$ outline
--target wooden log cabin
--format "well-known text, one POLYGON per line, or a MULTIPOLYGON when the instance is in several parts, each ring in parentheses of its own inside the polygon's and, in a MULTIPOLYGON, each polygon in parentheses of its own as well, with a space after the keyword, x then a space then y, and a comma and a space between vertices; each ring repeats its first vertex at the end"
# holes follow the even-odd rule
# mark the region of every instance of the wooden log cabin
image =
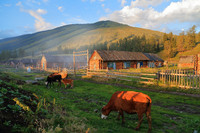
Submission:
POLYGON ((119 51, 108 51, 104 50, 100 51, 99 50, 95 50, 91 56, 89 60, 89 69, 95 70, 98 69, 120 69, 137 68, 144 68, 148 67, 148 61, 150 61, 151 60, 147 57, 141 52, 137 52, 119 51))

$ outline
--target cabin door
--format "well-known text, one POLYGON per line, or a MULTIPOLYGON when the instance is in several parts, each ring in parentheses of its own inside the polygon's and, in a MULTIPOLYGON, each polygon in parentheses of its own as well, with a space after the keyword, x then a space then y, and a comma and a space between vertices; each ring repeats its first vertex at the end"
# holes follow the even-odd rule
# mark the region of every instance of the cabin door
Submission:
POLYGON ((140 68, 140 62, 137 63, 137 68, 140 68))
POLYGON ((116 64, 117 63, 113 62, 113 69, 116 70, 116 64))

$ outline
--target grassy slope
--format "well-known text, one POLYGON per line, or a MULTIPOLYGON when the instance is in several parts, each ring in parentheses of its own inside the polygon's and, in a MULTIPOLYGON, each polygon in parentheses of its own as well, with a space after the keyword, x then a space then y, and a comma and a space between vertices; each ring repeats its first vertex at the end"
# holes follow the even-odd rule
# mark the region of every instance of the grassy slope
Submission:
POLYGON ((104 43, 105 41, 110 42, 114 42, 122 38, 127 37, 132 35, 139 36, 143 35, 144 33, 147 37, 154 36, 162 36, 163 33, 156 31, 132 27, 114 22, 110 21, 102 21, 92 24, 78 24, 62 26, 55 29, 50 30, 22 36, 3 40, 0 41, 0 50, 13 48, 13 49, 22 48, 26 49, 27 54, 32 52, 30 51, 42 51, 40 50, 46 51, 57 50, 57 46, 61 46, 69 48, 76 48, 81 46, 90 45, 97 43, 104 43))
MULTIPOLYGON (((47 101, 51 101, 56 97, 56 105, 61 105, 65 109, 68 114, 75 116, 84 123, 85 129, 90 128, 92 132, 102 133, 103 132, 108 132, 125 133, 133 132, 133 128, 135 128, 137 124, 138 119, 136 115, 131 115, 125 114, 126 124, 122 126, 120 121, 116 121, 117 113, 113 111, 109 116, 107 120, 100 119, 100 111, 103 105, 105 105, 109 100, 111 96, 115 91, 124 90, 133 90, 114 86, 100 84, 90 83, 78 80, 74 82, 74 86, 75 85, 73 89, 61 89, 55 86, 54 88, 48 89, 43 85, 23 85, 22 88, 36 93, 39 96, 46 98, 47 101), (94 112, 95 109, 97 109, 98 113, 94 112)), ((149 95, 152 99, 153 103, 152 108, 152 122, 153 132, 157 133, 166 132, 194 132, 194 130, 200 131, 199 122, 200 122, 199 111, 200 102, 199 104, 199 98, 195 98, 184 96, 180 96, 171 94, 167 94, 156 92, 142 91, 134 88, 134 91, 142 92, 149 95), (199 113, 195 115, 195 111, 199 113)), ((25 79, 22 75, 26 75, 26 72, 15 72, 15 74, 9 72, 8 74, 13 76, 18 79, 25 79)), ((147 132, 148 123, 145 117, 141 126, 140 133, 147 132)), ((68 121, 67 124, 75 125, 79 128, 84 125, 79 125, 76 123, 70 123, 70 117, 65 121, 68 121)), ((32 74, 35 75, 40 76, 40 74, 32 74)), ((64 87, 62 84, 62 88, 64 87)))
MULTIPOLYGON (((200 44, 197 45, 197 46, 190 50, 183 52, 179 52, 175 57, 170 59, 170 61, 178 62, 179 61, 179 57, 182 56, 192 55, 196 55, 200 53, 200 44)), ((158 54, 162 59, 167 60, 166 55, 165 57, 164 51, 159 52, 158 54)))

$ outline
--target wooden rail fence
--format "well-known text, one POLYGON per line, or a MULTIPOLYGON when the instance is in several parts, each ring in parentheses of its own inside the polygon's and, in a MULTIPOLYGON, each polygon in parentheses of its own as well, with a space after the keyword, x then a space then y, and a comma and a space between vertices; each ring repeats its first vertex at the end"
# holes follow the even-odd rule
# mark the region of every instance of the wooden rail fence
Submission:
POLYGON ((199 89, 200 87, 200 75, 197 75, 196 71, 192 70, 162 70, 157 73, 157 76, 158 80, 165 84, 170 86, 174 86, 184 88, 188 88, 199 89))
POLYGON ((115 79, 119 80, 132 81, 131 79, 145 80, 149 81, 153 81, 155 79, 156 75, 157 74, 143 73, 138 73, 128 72, 116 71, 105 69, 94 70, 88 69, 87 71, 87 75, 90 75, 98 77, 102 77, 115 79), (144 77, 147 76, 153 76, 153 78, 149 77, 144 77))

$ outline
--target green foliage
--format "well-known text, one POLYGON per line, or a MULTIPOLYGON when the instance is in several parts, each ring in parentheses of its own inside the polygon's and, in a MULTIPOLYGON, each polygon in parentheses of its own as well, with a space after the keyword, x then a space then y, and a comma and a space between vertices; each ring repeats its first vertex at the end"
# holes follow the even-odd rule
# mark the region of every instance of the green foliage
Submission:
MULTIPOLYGON (((90 81, 74 80, 74 89, 64 89, 64 85, 58 88, 56 83, 52 88, 47 89, 44 85, 36 85, 24 84, 21 88, 26 92, 31 92, 31 94, 35 93, 39 98, 39 100, 32 101, 36 105, 38 110, 34 113, 26 114, 24 118, 28 124, 25 126, 17 123, 13 124, 11 118, 3 122, 6 125, 12 127, 12 131, 19 132, 64 132, 68 133, 75 132, 85 132, 87 131, 97 133, 107 132, 124 133, 135 132, 134 128, 137 126, 138 119, 136 114, 125 114, 126 125, 121 125, 121 121, 117 121, 116 118, 118 114, 117 112, 111 112, 107 120, 103 120, 100 118, 101 108, 107 104, 112 94, 117 91, 128 90, 133 90, 138 92, 142 92, 150 96, 152 100, 152 132, 189 132, 200 131, 199 122, 200 107, 199 98, 195 98, 186 96, 181 96, 176 93, 174 94, 166 93, 167 89, 173 89, 171 88, 166 88, 155 86, 146 86, 146 90, 142 85, 138 84, 137 85, 133 84, 124 83, 128 87, 120 87, 116 85, 120 82, 114 80, 107 83, 114 83, 110 85, 105 85, 103 78, 101 83, 95 83, 91 79, 90 81), (56 101, 54 105, 54 97, 56 101)), ((139 133, 147 133, 148 123, 146 117, 144 117, 139 133)), ((19 78, 26 73, 20 72, 22 73, 8 73, 10 78, 15 77, 19 78)), ((29 99, 24 96, 21 97, 21 101, 29 99)), ((8 108, 16 110, 13 105, 8 108)), ((42 76, 40 72, 35 76, 42 76)), ((178 91, 180 90, 174 89, 172 91, 178 91)), ((14 87, 17 88, 16 86, 10 86, 10 88, 14 87)), ((143 69, 136 71, 145 71, 143 69)), ((10 90, 6 93, 10 94, 10 90)), ((188 89, 183 91, 189 91, 188 89)))

